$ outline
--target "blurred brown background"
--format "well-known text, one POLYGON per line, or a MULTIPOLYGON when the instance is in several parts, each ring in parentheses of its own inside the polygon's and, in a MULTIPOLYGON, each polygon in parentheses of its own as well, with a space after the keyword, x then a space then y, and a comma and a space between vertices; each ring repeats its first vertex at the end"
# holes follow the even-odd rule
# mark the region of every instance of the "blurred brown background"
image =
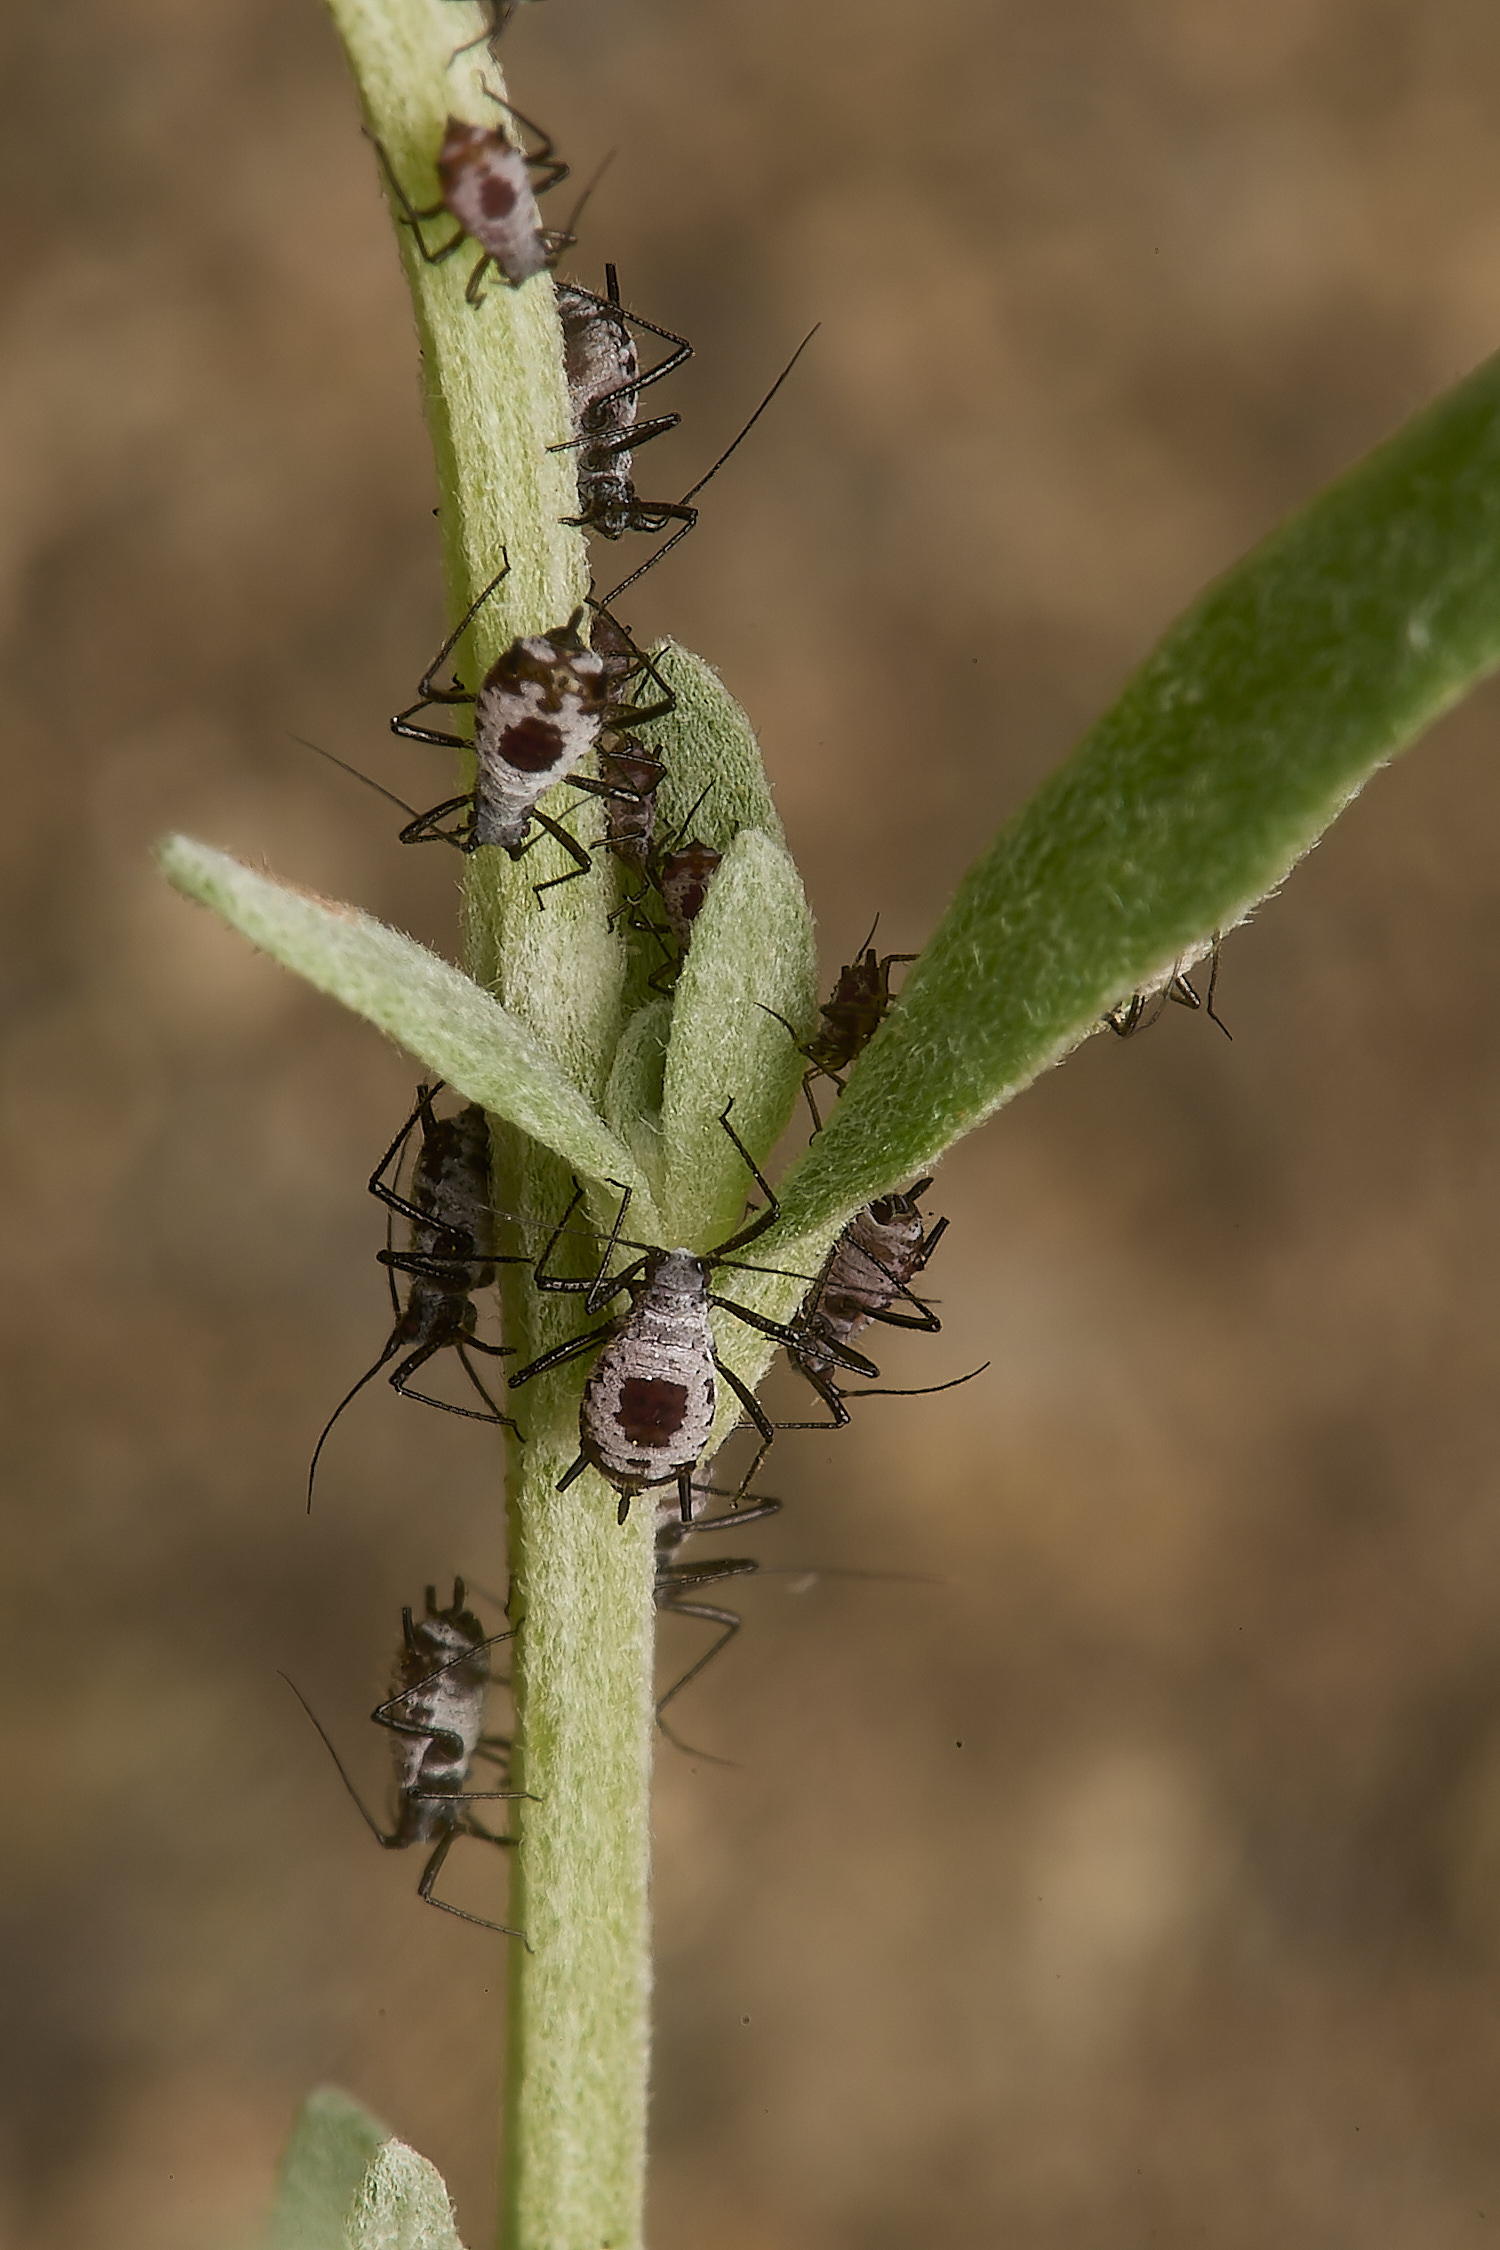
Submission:
MULTIPOLYGON (((931 1203, 953 1222, 931 1276, 946 1330, 883 1351, 887 1373, 920 1383, 993 1358, 985 1379, 941 1401, 872 1405, 845 1438, 783 1440, 766 1481, 792 1504, 754 1547, 768 1560, 938 1573, 939 1584, 760 1581, 741 1638, 680 1716, 729 1766, 662 1757, 655 2250, 1469 2247, 1500 2240, 1500 1488, 1496 1329, 1498 696, 1488 692, 1373 788, 1225 957, 1219 997, 1235 1041, 1179 1012, 1127 1047, 1102 1037, 953 1156, 931 1203)), ((309 2082, 342 2080, 442 2166, 471 2245, 489 2240, 500 1950, 415 1903, 415 1864, 376 1853, 276 1670, 292 1671, 378 1794, 385 1750, 367 1724, 405 1602, 458 1568, 498 1581, 493 1452, 483 1434, 372 1392, 341 1428, 310 1523, 300 1487, 318 1423, 385 1334, 366 1172, 404 1110, 412 1066, 163 891, 145 852, 178 825, 451 944, 455 865, 395 848, 389 813, 295 748, 292 728, 411 786, 385 731, 441 630, 430 482, 403 291, 339 55, 314 0, 76 0, 7 13, 3 86, 5 786, 7 1560, 3 2242, 35 2250, 236 2250, 257 2240, 279 2143, 309 2082)), ((915 948, 977 844, 1061 755, 1203 579, 1500 341, 1500 22, 1488 0, 938 0, 938 5, 552 0, 512 28, 512 88, 583 173, 618 146, 575 265, 697 344, 643 488, 675 495, 703 469, 815 318, 818 343, 706 503, 702 528, 627 608, 713 659, 756 717, 834 973, 879 907, 883 945, 915 948)))

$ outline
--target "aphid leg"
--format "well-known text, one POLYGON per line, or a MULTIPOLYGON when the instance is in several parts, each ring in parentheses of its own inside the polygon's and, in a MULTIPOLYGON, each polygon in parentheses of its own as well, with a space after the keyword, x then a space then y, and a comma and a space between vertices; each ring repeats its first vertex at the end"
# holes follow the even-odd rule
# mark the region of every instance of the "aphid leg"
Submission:
POLYGON ((1216 1014, 1214 1005, 1220 965, 1221 947, 1221 934, 1216 931, 1213 938, 1209 984, 1206 999, 1206 1012, 1209 1020, 1213 1021, 1232 1043, 1232 1035, 1220 1017, 1216 1014))
MULTIPOLYGON (((610 1321, 579 1336, 574 1337, 544 1353, 511 1376, 508 1387, 518 1387, 539 1374, 566 1363, 607 1340, 615 1332, 616 1322, 610 1321)), ((585 1457, 580 1456, 557 1489, 562 1491, 588 1465, 585 1457)))
POLYGON ((481 1396, 485 1398, 489 1412, 481 1413, 408 1388, 408 1378, 444 1347, 440 1344, 422 1345, 399 1365, 390 1378, 391 1386, 401 1396, 463 1418, 474 1419, 519 1431, 518 1425, 495 1406, 473 1369, 465 1364, 466 1372, 481 1396))
POLYGON ((731 1096, 720 1116, 719 1122, 735 1146, 766 1199, 765 1208, 745 1227, 717 1248, 714 1254, 715 1262, 733 1251, 746 1246, 766 1231, 780 1215, 780 1205, 772 1188, 729 1121, 733 1100, 731 1096))
MULTIPOLYGON (((424 1868, 417 1887, 419 1897, 426 1903, 465 1921, 496 1933, 518 1938, 531 1951, 530 1943, 523 1931, 506 1925, 501 1925, 463 1910, 435 1896, 433 1886, 455 1839, 460 1833, 479 1833, 456 1829, 449 1829, 435 1847, 424 1868)), ((487 1838, 493 1842, 501 1839, 487 1838)))
POLYGON ((455 676, 452 686, 444 690, 436 685, 437 675, 481 609, 509 573, 508 551, 502 548, 503 561, 500 570, 475 598, 459 623, 447 637, 420 680, 418 700, 391 720, 392 731, 409 739, 432 741, 445 746, 471 747, 465 738, 410 728, 406 723, 419 711, 433 705, 474 703, 475 693, 465 689, 455 676))
POLYGON ((429 266, 445 262, 468 237, 462 226, 451 240, 435 249, 429 249, 421 232, 423 223, 444 216, 447 208, 442 200, 426 207, 416 207, 399 180, 384 144, 366 129, 366 136, 372 142, 393 196, 400 206, 404 223, 410 227, 420 255, 429 266))
MULTIPOLYGON (((586 849, 557 822, 534 806, 530 816, 537 826, 565 848, 576 864, 570 873, 532 887, 540 903, 541 892, 563 882, 568 882, 591 871, 593 863, 586 849)), ((537 839, 533 838, 511 851, 512 860, 522 858, 537 839)))
POLYGON ((486 250, 479 257, 469 275, 464 294, 469 305, 477 309, 484 300, 484 292, 480 285, 483 277, 494 262, 491 254, 486 250))
POLYGON ((611 603, 648 571, 656 566, 694 527, 698 519, 698 511, 685 503, 653 503, 644 503, 663 519, 660 528, 664 528, 666 520, 679 519, 679 528, 641 564, 614 587, 606 598, 606 604, 611 603))
POLYGON ((535 1287, 544 1292, 586 1295, 586 1311, 594 1312, 627 1287, 639 1269, 639 1262, 613 1278, 609 1288, 600 1293, 633 1192, 629 1187, 612 1180, 607 1183, 621 1189, 622 1201, 596 1274, 590 1278, 554 1276, 543 1270, 584 1193, 575 1176, 573 1195, 561 1218, 533 1267, 535 1287))
MULTIPOLYGON (((711 1604, 682 1600, 670 1595, 660 1605, 664 1612, 718 1625, 722 1629, 704 1653, 658 1699, 655 1712, 657 1726, 673 1745, 688 1755, 711 1756, 686 1744, 661 1717, 667 1705, 701 1674, 739 1630, 742 1620, 738 1613, 711 1604)), ((707 1566, 675 1566, 663 1575, 675 1580, 680 1576, 687 1585, 712 1583, 724 1578, 755 1573, 759 1565, 747 1557, 707 1566)))
MULTIPOLYGON (((806 1330, 773 1321, 731 1300, 710 1294, 707 1303, 729 1312, 744 1323, 793 1351, 806 1343, 806 1330)), ((819 1337, 819 1348, 834 1364, 854 1373, 879 1378, 880 1368, 845 1342, 836 1342, 830 1337, 819 1337)))
MULTIPOLYGON (((782 1512, 783 1504, 778 1498, 765 1496, 746 1508, 735 1507, 721 1516, 695 1517, 691 1527, 694 1533, 720 1528, 745 1525, 770 1518, 782 1512)), ((694 1489, 696 1496, 722 1497, 734 1501, 738 1496, 737 1492, 696 1482, 694 1489)), ((763 1446, 756 1463, 765 1453, 763 1446)))
MULTIPOLYGON (((763 1441, 740 1487, 741 1493, 747 1488, 774 1439, 776 1427, 770 1420, 754 1395, 738 1376, 715 1351, 714 1363, 734 1392, 763 1441)), ((683 1522, 691 1525, 691 1484, 682 1513, 683 1522)))
MULTIPOLYGON (((466 853, 472 849, 472 824, 475 795, 472 791, 443 802, 413 820, 400 832, 398 840, 403 844, 443 841, 466 853), (450 814, 461 810, 468 812, 469 820, 465 826, 450 831, 437 825, 450 814)), ((402 729, 413 738, 431 742, 446 741, 457 748, 469 747, 456 737, 444 737, 432 732, 402 729)))
POLYGON ((425 1133, 435 1129, 436 1121, 431 1105, 434 1098, 442 1090, 444 1082, 440 1080, 429 1085, 419 1084, 415 1107, 370 1176, 366 1190, 396 1213, 414 1221, 428 1221, 430 1216, 401 1196, 383 1177, 394 1162, 398 1170, 402 1153, 416 1125, 421 1122, 425 1133))
POLYGON ((847 1408, 843 1403, 844 1396, 830 1378, 818 1371, 796 1362, 797 1371, 828 1408, 831 1419, 825 1422, 800 1422, 777 1425, 781 1429, 833 1429, 847 1427, 852 1420, 847 1408))

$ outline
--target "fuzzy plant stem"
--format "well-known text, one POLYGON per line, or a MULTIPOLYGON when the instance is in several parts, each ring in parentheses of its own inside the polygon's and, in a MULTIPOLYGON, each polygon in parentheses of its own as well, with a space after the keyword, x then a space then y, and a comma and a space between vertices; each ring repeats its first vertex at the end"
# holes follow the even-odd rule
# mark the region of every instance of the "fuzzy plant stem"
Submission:
MULTIPOLYGON (((507 2250, 631 2250, 640 2241, 649 2027, 649 1803, 653 1626, 651 1509, 620 1532, 611 1496, 592 1475, 560 1495, 554 1487, 577 1450, 576 1384, 541 1379, 524 1394, 526 1442, 509 1444, 510 1607, 516 1623, 514 1784, 523 1789, 509 1915, 530 1940, 511 1949, 502 2236, 507 2250)), ((563 521, 578 507, 571 453, 548 450, 571 435, 552 282, 545 274, 514 290, 492 275, 479 308, 463 301, 473 245, 434 266, 418 256, 411 227, 397 223, 417 319, 449 599, 454 622, 507 560, 510 569, 454 657, 469 685, 513 637, 564 623, 588 589, 584 540, 563 521)), ((467 863, 467 967, 591 1094, 600 1018, 618 1003, 618 980, 593 901, 559 899, 544 921, 531 894, 532 862, 520 886, 500 852, 467 863), (505 945, 508 920, 526 942, 505 945)), ((414 206, 437 200, 434 156, 449 112, 489 124, 501 117, 480 80, 504 92, 482 47, 454 59, 476 19, 441 0, 331 0, 370 129, 414 206)), ((512 1128, 496 1128, 496 1205, 530 1215, 567 1199, 567 1171, 512 1128)), ((555 1314, 523 1269, 508 1269, 505 1333, 524 1359, 565 1333, 572 1313, 555 1314)), ((440 752, 412 752, 432 759, 433 797, 448 793, 440 752)), ((435 246, 453 231, 445 219, 425 230, 435 246)))

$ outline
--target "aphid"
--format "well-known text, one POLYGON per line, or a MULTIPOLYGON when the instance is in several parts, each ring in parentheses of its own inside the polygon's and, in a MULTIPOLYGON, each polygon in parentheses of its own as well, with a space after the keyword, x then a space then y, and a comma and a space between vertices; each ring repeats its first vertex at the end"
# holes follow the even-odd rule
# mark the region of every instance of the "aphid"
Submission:
POLYGON ((838 1238, 794 1325, 795 1341, 787 1347, 789 1358, 831 1412, 833 1423, 792 1426, 843 1427, 851 1420, 843 1397, 833 1380, 836 1355, 873 1322, 936 1334, 942 1326, 938 1316, 911 1293, 910 1284, 925 1267, 949 1222, 940 1217, 929 1232, 918 1202, 933 1183, 925 1176, 903 1193, 892 1193, 862 1208, 838 1238), (890 1309, 901 1298, 915 1309, 907 1315, 890 1309))
POLYGON ((465 1582, 455 1577, 451 1606, 439 1610, 434 1587, 427 1587, 425 1615, 416 1621, 410 1608, 403 1609, 403 1637, 394 1668, 391 1696, 371 1713, 372 1721, 391 1732, 398 1790, 393 1826, 385 1832, 366 1808, 327 1733, 294 1683, 288 1681, 318 1730, 354 1803, 383 1849, 402 1850, 414 1845, 432 1846, 417 1885, 418 1896, 430 1905, 480 1927, 527 1941, 523 1932, 479 1917, 434 1895, 435 1882, 456 1838, 467 1835, 506 1848, 516 1841, 484 1828, 470 1809, 475 1802, 523 1798, 527 1792, 509 1789, 478 1791, 465 1788, 475 1757, 488 1758, 505 1770, 507 1738, 483 1735, 484 1706, 490 1678, 489 1648, 511 1637, 510 1631, 487 1636, 479 1618, 465 1607, 465 1582))
POLYGON ((1233 1037, 1215 1011, 1214 1004, 1220 961, 1220 938, 1216 932, 1212 943, 1209 984, 1206 996, 1200 994, 1188 975, 1180 966, 1175 966, 1164 985, 1149 993, 1138 991, 1106 1012, 1100 1021, 1122 1038, 1130 1037, 1155 1023, 1168 1003, 1174 1003, 1195 1011, 1204 1008, 1208 1017, 1228 1038, 1233 1037))
MULTIPOLYGON (((602 1345, 585 1385, 580 1413, 580 1453, 556 1488, 563 1491, 591 1465, 621 1492, 617 1521, 625 1522, 633 1495, 648 1487, 676 1482, 682 1521, 692 1520, 692 1475, 711 1437, 717 1400, 715 1369, 722 1373, 762 1437, 762 1454, 775 1430, 750 1391, 715 1351, 708 1315, 715 1305, 783 1345, 796 1342, 795 1331, 708 1289, 712 1271, 766 1232, 780 1213, 777 1198, 729 1122, 730 1102, 719 1119, 768 1202, 747 1225, 708 1253, 630 1243, 645 1254, 616 1276, 607 1272, 631 1198, 627 1188, 597 1274, 590 1280, 549 1275, 545 1264, 582 1196, 579 1187, 533 1270, 541 1290, 582 1294, 590 1314, 628 1291, 631 1312, 543 1353, 510 1378, 511 1388, 602 1345)), ((832 1346, 833 1362, 860 1374, 879 1374, 860 1354, 832 1346)))
POLYGON ((821 1026, 806 1043, 797 1041, 795 1029, 777 1014, 810 1066, 803 1079, 803 1092, 812 1116, 815 1135, 823 1124, 811 1089, 816 1078, 827 1077, 843 1092, 845 1073, 877 1032, 892 1004, 889 975, 894 965, 910 962, 917 957, 895 954, 878 959, 872 945, 878 918, 854 962, 842 967, 831 999, 820 1007, 821 1026))
POLYGON ((410 1223, 409 1249, 397 1252, 390 1243, 376 1255, 387 1269, 395 1326, 380 1356, 339 1403, 318 1440, 309 1469, 308 1510, 319 1458, 331 1429, 352 1399, 397 1353, 405 1353, 388 1379, 398 1394, 457 1415, 518 1429, 493 1401, 468 1357, 471 1351, 494 1357, 513 1356, 513 1348, 484 1342, 476 1334, 475 1291, 493 1285, 496 1265, 529 1261, 496 1253, 494 1215, 490 1204, 488 1128, 483 1110, 474 1104, 440 1120, 430 1106, 439 1086, 419 1086, 416 1106, 369 1179, 369 1192, 410 1223), (453 1348, 467 1377, 486 1404, 483 1413, 410 1389, 410 1378, 438 1352, 453 1348), (420 1121, 423 1136, 405 1198, 385 1176, 399 1164, 407 1142, 420 1121), (409 1276, 406 1305, 400 1305, 395 1273, 409 1276))
POLYGON ((517 638, 493 663, 476 693, 456 680, 444 689, 436 677, 478 611, 509 572, 508 559, 441 647, 421 680, 418 699, 391 720, 392 732, 405 739, 475 752, 476 787, 428 810, 402 830, 402 842, 446 841, 469 853, 494 844, 518 860, 529 847, 528 832, 533 821, 565 847, 581 873, 592 865, 582 845, 537 806, 541 795, 563 779, 582 791, 608 796, 612 786, 573 771, 606 729, 618 730, 667 715, 676 703, 645 656, 639 659, 663 690, 658 701, 644 705, 621 704, 611 689, 610 670, 619 660, 585 646, 578 631, 583 609, 550 633, 517 638), (466 704, 476 707, 472 742, 444 730, 411 724, 417 713, 438 706, 466 704), (442 824, 454 814, 463 816, 451 830, 442 824))
POLYGON ((695 839, 663 859, 656 874, 672 935, 683 953, 687 951, 691 938, 692 926, 705 902, 709 885, 724 855, 695 839))
POLYGON ((557 295, 575 437, 552 449, 576 451, 580 515, 568 520, 614 541, 628 532, 656 535, 675 519, 689 529, 697 513, 685 502, 644 501, 636 494, 632 480, 632 451, 679 426, 682 417, 674 412, 642 422, 637 420, 639 392, 677 370, 693 353, 687 340, 622 308, 615 265, 606 264, 606 297, 569 282, 558 285, 557 295), (632 327, 644 330, 676 348, 642 375, 632 327))
POLYGON ((570 230, 549 230, 542 227, 537 199, 567 176, 568 166, 554 158, 552 141, 509 104, 490 97, 541 144, 533 151, 512 140, 502 125, 488 127, 450 115, 435 163, 442 193, 433 205, 416 206, 398 179, 386 149, 377 139, 374 143, 389 184, 422 258, 431 266, 445 262, 467 239, 476 242, 480 252, 464 290, 467 301, 476 308, 482 300, 481 281, 491 266, 513 287, 550 267, 575 238, 570 230), (445 242, 430 248, 422 233, 423 224, 447 214, 458 230, 445 242))

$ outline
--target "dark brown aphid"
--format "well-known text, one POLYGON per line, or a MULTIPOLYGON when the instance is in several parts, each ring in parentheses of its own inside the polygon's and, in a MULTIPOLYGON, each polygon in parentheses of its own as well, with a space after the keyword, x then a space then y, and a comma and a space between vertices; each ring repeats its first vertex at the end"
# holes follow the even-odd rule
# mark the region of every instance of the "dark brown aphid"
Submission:
POLYGON ((1214 1007, 1220 959, 1220 938, 1216 932, 1212 944, 1209 984, 1206 996, 1199 993, 1188 974, 1179 967, 1175 967, 1164 985, 1150 993, 1137 992, 1106 1012, 1101 1021, 1120 1037, 1126 1038, 1148 1028, 1158 1020, 1168 1003, 1178 1004, 1194 1011, 1204 1008, 1207 1016, 1228 1037, 1233 1039, 1214 1007))
POLYGON ((493 1401, 467 1355, 513 1356, 513 1348, 484 1342, 476 1336, 475 1291, 493 1286, 496 1265, 529 1261, 496 1253, 494 1216, 490 1201, 488 1128, 483 1110, 474 1104, 440 1120, 431 1109, 438 1086, 422 1086, 414 1110, 370 1177, 369 1192, 410 1223, 409 1248, 397 1252, 389 1241, 377 1258, 387 1269, 395 1326, 380 1356, 341 1401, 320 1435, 309 1469, 308 1508, 321 1451, 334 1424, 352 1399, 396 1354, 404 1354, 388 1379, 398 1394, 460 1416, 517 1428, 493 1401), (483 1413, 412 1390, 409 1380, 431 1357, 451 1348, 486 1407, 483 1413), (407 1196, 400 1195, 385 1175, 398 1165, 411 1135, 420 1122, 422 1137, 407 1196), (405 1307, 400 1302, 395 1277, 398 1271, 409 1278, 405 1307))
POLYGON ((679 426, 681 418, 676 412, 638 421, 639 392, 670 374, 692 356, 692 346, 683 338, 622 308, 615 266, 607 263, 605 297, 570 282, 559 285, 557 295, 575 437, 554 449, 576 451, 580 514, 571 521, 613 541, 629 532, 656 535, 675 519, 689 529, 697 513, 684 502, 644 501, 635 492, 632 476, 633 450, 679 426), (647 331, 675 348, 642 375, 632 327, 647 331))
POLYGON ((872 944, 879 917, 854 962, 842 968, 832 997, 820 1007, 821 1026, 805 1044, 796 1040, 796 1030, 777 1015, 811 1066, 803 1078, 803 1092, 811 1114, 814 1134, 821 1130, 821 1119, 811 1089, 816 1078, 827 1077, 843 1092, 845 1072, 869 1044, 891 1007, 890 973, 893 966, 909 962, 917 957, 895 954, 878 959, 872 944))
POLYGON ((396 1810, 391 1830, 383 1830, 362 1801, 327 1734, 295 1684, 289 1681, 327 1746, 348 1792, 382 1848, 399 1851, 415 1845, 432 1847, 417 1886, 418 1896, 431 1906, 486 1929, 525 1940, 524 1933, 467 1912, 434 1895, 434 1885, 455 1839, 466 1835, 506 1848, 516 1840, 485 1829, 470 1809, 475 1802, 516 1799, 527 1793, 509 1789, 478 1791, 465 1788, 475 1757, 488 1758, 505 1770, 508 1741, 483 1734, 484 1705, 490 1678, 489 1648, 511 1637, 509 1632, 486 1636, 480 1619, 465 1607, 465 1582, 455 1578, 451 1606, 439 1610, 434 1587, 427 1587, 425 1615, 415 1621, 410 1607, 403 1610, 403 1637, 394 1668, 391 1696, 371 1713, 372 1721, 391 1733, 396 1773, 396 1810))
POLYGON ((471 306, 482 302, 482 279, 492 266, 512 287, 551 267, 575 238, 569 231, 543 228, 536 199, 567 176, 568 166, 554 158, 552 141, 506 102, 498 105, 541 144, 531 151, 511 139, 503 125, 487 127, 449 115, 435 164, 442 192, 437 203, 416 207, 398 179, 383 143, 374 142, 389 185, 422 257, 430 266, 445 262, 469 239, 480 251, 464 293, 471 306), (455 222, 457 231, 445 242, 430 248, 422 233, 423 224, 446 215, 455 222))
MULTIPOLYGON (((621 1492, 617 1520, 625 1522, 633 1495, 648 1487, 676 1483, 682 1520, 692 1520, 692 1475, 711 1437, 717 1401, 715 1370, 722 1373, 762 1437, 762 1453, 775 1432, 754 1396, 716 1352, 707 1314, 716 1306, 786 1346, 796 1341, 795 1331, 709 1290, 711 1272, 764 1233, 780 1213, 774 1193, 729 1123, 729 1104, 720 1120, 767 1200, 764 1210, 710 1253, 630 1243, 645 1254, 617 1276, 606 1272, 631 1198, 627 1188, 598 1272, 592 1280, 552 1276, 543 1269, 583 1193, 576 1191, 533 1271, 541 1290, 585 1295, 585 1309, 592 1314, 622 1292, 631 1295, 631 1312, 546 1352, 511 1377, 511 1388, 602 1345, 586 1383, 580 1413, 580 1454, 557 1486, 562 1491, 591 1465, 621 1492)), ((833 1353, 835 1363, 861 1374, 879 1374, 862 1356, 838 1347, 833 1353)))
POLYGON ((662 860, 657 873, 657 879, 671 932, 682 953, 686 953, 691 940, 692 926, 705 902, 711 880, 724 855, 695 839, 662 860))
MULTIPOLYGON (((664 685, 658 701, 643 705, 621 704, 610 687, 611 656, 585 646, 578 632, 584 609, 547 635, 521 636, 495 660, 476 693, 455 679, 447 688, 437 685, 438 674, 476 614, 508 573, 508 560, 441 647, 421 680, 418 700, 391 720, 392 731, 404 739, 474 751, 476 762, 475 788, 431 808, 402 830, 402 842, 445 841, 467 852, 497 845, 518 860, 529 847, 532 821, 563 845, 581 873, 591 866, 589 855, 568 831, 538 809, 539 797, 562 780, 595 795, 611 795, 609 783, 578 775, 574 770, 604 732, 665 716, 676 702, 664 685), (443 730, 411 723, 424 709, 464 704, 476 707, 472 741, 443 730), (442 825, 454 815, 460 816, 454 828, 442 825)), ((656 678, 648 657, 638 662, 656 678)))

